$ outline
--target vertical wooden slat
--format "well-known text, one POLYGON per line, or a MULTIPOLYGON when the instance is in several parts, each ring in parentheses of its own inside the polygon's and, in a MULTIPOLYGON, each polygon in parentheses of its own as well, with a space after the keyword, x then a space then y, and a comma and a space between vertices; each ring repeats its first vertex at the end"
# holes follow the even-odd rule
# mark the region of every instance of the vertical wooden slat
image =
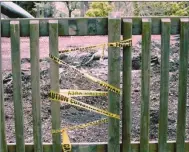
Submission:
POLYGON ((167 151, 167 127, 168 109, 168 104, 169 86, 169 57, 170 43, 170 39, 171 23, 170 19, 162 19, 161 36, 161 72, 160 91, 160 109, 159 113, 160 117, 159 122, 159 145, 158 150, 159 152, 166 151, 167 151))
MULTIPOLYGON (((3 84, 2 69, 2 61, 1 46, 1 17, 0 20, 0 111, 1 109, 0 114, 0 139, 1 137, 0 143, 1 147, 0 145, 0 151, 3 152, 8 152, 8 149, 6 140, 6 136, 5 121, 4 105, 4 91, 3 84)), ((1 13, 1 1, 0 3, 0 15, 1 13)))
POLYGON ((1 126, 0 132, 1 130, 1 136, 0 134, 1 138, 1 143, 2 145, 0 149, 2 152, 6 152, 8 151, 7 147, 6 136, 5 121, 5 117, 4 104, 4 92, 3 85, 2 70, 2 58, 1 49, 0 52, 0 100, 1 104, 0 102, 1 108, 0 107, 1 111, 1 121, 0 121, 1 123, 0 128, 1 126))
MULTIPOLYGON (((58 48, 58 21, 56 20, 53 20, 49 21, 49 48, 50 54, 52 54, 54 56, 59 57, 58 48)), ((51 60, 50 67, 51 68, 50 73, 50 81, 51 89, 57 92, 59 92, 59 66, 58 64, 51 60)), ((52 117, 52 129, 59 129, 60 127, 60 102, 53 102, 53 100, 51 105, 52 117)), ((61 152, 61 139, 60 134, 54 134, 52 135, 53 139, 53 151, 56 152, 61 152)))
POLYGON ((141 124, 140 135, 140 151, 143 152, 149 152, 149 110, 150 92, 150 56, 151 38, 151 19, 144 19, 146 18, 142 19, 142 61, 141 80, 141 121, 140 126, 141 124))
POLYGON ((186 110, 187 92, 187 82, 188 64, 188 47, 189 39, 188 34, 189 20, 187 19, 181 19, 180 28, 180 53, 179 72, 179 82, 178 107, 177 126, 176 151, 179 152, 184 152, 185 146, 184 142, 185 140, 185 136, 186 118, 186 110))
MULTIPOLYGON (((1 113, 0 111, 1 116, 0 117, 1 119, 0 124, 1 122, 0 127, 0 134, 1 132, 0 139, 1 137, 0 145, 1 143, 0 151, 3 152, 8 152, 6 138, 5 120, 4 105, 4 93, 3 84, 2 69, 2 61, 1 46, 1 38, 0 40, 0 107, 1 113)), ((0 19, 0 39, 1 37, 1 17, 0 19)), ((0 8, 0 15, 1 13, 1 6, 0 8)))
POLYGON ((34 21, 30 21, 30 49, 31 67, 31 77, 32 95, 32 104, 33 122, 33 126, 34 144, 34 148, 35 152, 43 152, 42 143, 42 139, 41 120, 41 105, 40 86, 40 77, 39 58, 39 21, 38 21, 32 20, 34 21))
MULTIPOLYGON (((131 118, 131 79, 132 61, 132 47, 124 47, 123 50, 123 88, 123 92, 122 97, 123 95, 122 102, 122 147, 122 152, 128 151, 126 152, 131 152, 131 146, 130 142, 131 138, 131 123, 132 125, 131 118)), ((123 39, 132 39, 132 19, 126 19, 124 20, 123 21, 123 39)))
MULTIPOLYGON (((108 83, 118 88, 120 88, 120 48, 116 48, 110 47, 108 49, 108 83)), ((108 152, 111 152, 120 151, 120 143, 119 145, 120 137, 120 132, 119 130, 120 126, 119 121, 118 119, 110 118, 109 117, 108 132, 108 152)), ((120 41, 121 29, 121 21, 120 16, 115 17, 113 13, 112 16, 109 17, 108 22, 108 42, 115 42, 120 41)), ((109 102, 108 106, 108 110, 113 113, 118 114, 120 114, 120 95, 114 93, 110 91, 108 93, 108 102, 109 102)))
POLYGON ((11 46, 11 57, 12 65, 13 83, 13 96, 14 106, 15 122, 16 140, 16 151, 20 152, 24 152, 25 151, 24 140, 24 133, 23 118, 23 114, 22 99, 22 95, 21 76, 21 68, 20 49, 20 32, 19 21, 12 21, 10 22, 11 46))

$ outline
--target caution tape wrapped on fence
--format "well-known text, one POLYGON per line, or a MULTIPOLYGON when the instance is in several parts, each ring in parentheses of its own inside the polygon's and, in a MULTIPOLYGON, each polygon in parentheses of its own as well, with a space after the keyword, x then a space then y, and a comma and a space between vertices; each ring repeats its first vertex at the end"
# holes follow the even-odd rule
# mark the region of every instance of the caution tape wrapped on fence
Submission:
MULTIPOLYGON (((81 90, 72 90, 62 89, 58 92, 55 92, 51 90, 49 94, 49 99, 53 101, 62 102, 81 108, 101 114, 105 116, 117 119, 120 119, 120 116, 116 114, 110 112, 90 105, 77 100, 70 97, 81 96, 107 96, 109 92, 105 91, 101 91, 81 90)), ((71 145, 69 137, 67 131, 69 130, 78 129, 82 129, 91 126, 93 126, 98 125, 109 122, 107 118, 103 118, 105 119, 98 120, 91 122, 74 126, 68 127, 62 129, 52 130, 52 133, 62 133, 62 141, 63 139, 62 147, 64 152, 71 152, 71 145)), ((75 72, 79 73, 83 76, 105 88, 108 90, 120 95, 122 91, 118 88, 92 76, 83 71, 81 71, 63 61, 56 57, 50 54, 49 53, 49 57, 58 64, 67 66, 68 68, 72 68, 75 72)), ((129 39, 125 40, 121 40, 120 42, 116 42, 106 43, 98 45, 94 45, 85 47, 80 47, 69 49, 64 50, 60 50, 59 53, 63 53, 68 52, 80 50, 78 51, 85 51, 89 49, 100 47, 104 48, 103 49, 101 58, 103 59, 104 54, 105 46, 112 47, 122 47, 131 46, 132 44, 132 39, 129 39)))
POLYGON ((116 114, 114 114, 110 112, 97 108, 88 104, 82 102, 75 99, 73 99, 71 98, 56 92, 52 91, 50 91, 49 95, 49 99, 52 100, 61 102, 59 101, 61 101, 71 105, 73 105, 77 107, 83 108, 87 110, 95 112, 106 116, 118 119, 120 119, 120 116, 116 114))
POLYGON ((127 40, 122 40, 119 42, 115 42, 105 43, 97 45, 93 45, 84 47, 77 47, 69 49, 61 50, 60 49, 59 53, 63 53, 75 51, 88 51, 88 49, 100 48, 98 47, 102 48, 106 46, 113 47, 122 47, 131 46, 132 44, 132 39, 125 39, 127 40))
POLYGON ((90 122, 83 124, 78 125, 65 128, 62 129, 52 130, 52 133, 62 133, 63 130, 69 130, 82 129, 92 126, 100 125, 101 124, 106 123, 109 121, 107 120, 109 119, 106 118, 102 119, 90 122))
POLYGON ((72 97, 77 96, 107 96, 108 94, 108 92, 106 91, 98 91, 84 90, 75 90, 62 89, 60 90, 60 94, 61 94, 72 97))
MULTIPOLYGON (((74 99, 68 97, 59 93, 52 91, 49 94, 49 99, 52 100, 60 102, 64 102, 68 104, 73 105, 77 107, 78 107, 91 111, 107 116, 112 118, 119 119, 120 119, 120 116, 116 114, 114 114, 105 110, 103 110, 101 109, 90 105, 74 99)), ((84 124, 79 125, 70 127, 57 130, 52 130, 52 133, 62 133, 62 137, 63 143, 62 142, 63 150, 69 152, 71 151, 71 144, 69 138, 69 136, 67 134, 67 130, 79 129, 84 128, 91 126, 98 125, 104 123, 105 123, 109 120, 107 119, 103 119, 99 120, 91 122, 84 124)))
POLYGON ((79 70, 72 66, 71 66, 65 62, 54 56, 50 54, 51 55, 49 55, 51 59, 55 61, 56 63, 64 65, 68 67, 68 68, 72 68, 75 72, 79 73, 83 76, 94 82, 99 84, 101 86, 107 89, 108 90, 118 94, 122 93, 120 92, 122 91, 118 88, 103 81, 92 76, 91 76, 88 74, 79 70))
POLYGON ((62 133, 62 138, 63 142, 62 143, 62 148, 64 152, 71 152, 71 143, 69 139, 68 133, 67 132, 68 130, 81 129, 89 127, 98 125, 103 124, 108 122, 108 120, 109 119, 106 118, 102 119, 94 121, 87 123, 74 126, 70 127, 57 130, 52 130, 52 132, 53 134, 58 133, 62 133))
POLYGON ((71 152, 71 143, 66 129, 63 129, 62 132, 62 137, 63 141, 62 146, 63 152, 71 152))

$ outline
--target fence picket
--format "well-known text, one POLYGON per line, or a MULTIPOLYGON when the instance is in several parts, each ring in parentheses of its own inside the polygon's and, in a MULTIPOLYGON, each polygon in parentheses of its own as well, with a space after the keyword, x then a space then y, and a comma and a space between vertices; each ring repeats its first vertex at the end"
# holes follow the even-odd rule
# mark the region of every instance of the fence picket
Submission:
POLYGON ((159 145, 158 150, 159 152, 166 151, 167 151, 167 127, 168 109, 168 104, 169 86, 169 59, 170 41, 170 35, 171 23, 170 19, 162 19, 162 23, 161 44, 161 71, 160 90, 160 108, 159 113, 160 117, 159 122, 159 145))
MULTIPOLYGON (((49 23, 49 48, 50 54, 51 54, 56 57, 59 57, 58 48, 58 21, 56 20, 50 20, 49 23)), ((55 62, 51 60, 50 65, 51 70, 50 71, 50 80, 51 89, 57 92, 59 92, 59 65, 55 63, 55 62)), ((56 102, 50 101, 52 102, 51 106, 52 118, 52 129, 56 129, 55 130, 60 128, 60 102, 56 102)), ((53 151, 56 152, 61 152, 61 141, 60 134, 54 134, 52 135, 53 139, 53 151)))
POLYGON ((37 152, 43 152, 42 144, 42 140, 41 121, 41 105, 40 86, 40 78, 39 59, 39 21, 38 21, 32 20, 34 21, 30 21, 30 49, 31 67, 31 76, 32 94, 32 104, 33 122, 33 126, 34 144, 34 151, 37 152))
POLYGON ((146 18, 142 19, 142 61, 141 80, 141 121, 140 126, 141 124, 140 135, 140 148, 141 152, 149 152, 149 110, 150 92, 150 56, 151 38, 151 19, 144 19, 146 18))
MULTIPOLYGON (((2 42, 1 44, 1 38, 0 41, 0 111, 1 109, 0 114, 0 134, 1 132, 0 137, 0 150, 1 152, 5 152, 9 151, 7 149, 6 137, 5 122, 4 104, 4 91, 3 84, 2 69, 2 55, 1 50, 2 52, 1 46, 2 42)), ((1 17, 0 19, 0 32, 1 30, 1 17)), ((1 12, 1 1, 0 3, 0 14, 1 12)), ((0 39, 1 37, 1 31, 0 33, 0 39)))
MULTIPOLYGON (((110 47, 108 49, 108 83, 118 88, 120 88, 120 48, 116 48, 110 47)), ((120 121, 113 118, 109 118, 108 131, 108 152, 111 152, 120 151, 120 130, 115 128, 120 128, 120 121)), ((115 42, 120 41, 121 29, 121 20, 119 16, 117 17, 112 16, 115 14, 111 14, 113 15, 109 17, 108 22, 108 42, 115 42)), ((120 113, 120 95, 114 93, 109 91, 108 94, 108 103, 109 101, 108 107, 108 111, 119 115, 120 113)))
POLYGON ((184 152, 185 146, 185 137, 186 119, 186 110, 187 92, 187 82, 188 64, 188 47, 189 37, 188 33, 189 25, 189 20, 187 19, 182 19, 181 17, 180 28, 180 54, 179 73, 179 80, 178 101, 178 105, 177 124, 177 130, 176 147, 176 151, 179 152, 184 152))
POLYGON ((24 132, 23 117, 23 113, 22 98, 22 94, 21 75, 21 68, 20 49, 20 30, 19 21, 11 21, 10 25, 11 43, 11 56, 12 66, 13 84, 13 97, 14 105, 15 123, 16 141, 17 146, 16 147, 16 151, 20 152, 24 152, 25 151, 24 140, 24 132))
MULTIPOLYGON (((131 152, 131 143, 130 145, 131 139, 131 123, 132 125, 131 118, 131 79, 132 61, 132 47, 124 47, 123 50, 123 85, 122 110, 122 149, 123 152, 128 151, 126 152, 131 152)), ((123 21, 123 39, 128 39, 132 38, 132 20, 130 19, 126 19, 124 20, 123 21)))

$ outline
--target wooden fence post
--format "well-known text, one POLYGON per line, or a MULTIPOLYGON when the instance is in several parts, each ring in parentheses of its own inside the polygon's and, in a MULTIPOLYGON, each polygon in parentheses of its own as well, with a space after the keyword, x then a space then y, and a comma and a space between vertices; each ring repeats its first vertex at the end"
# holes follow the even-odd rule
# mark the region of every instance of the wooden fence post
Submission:
POLYGON ((189 45, 188 47, 189 37, 189 22, 188 18, 186 19, 182 19, 181 17, 180 22, 180 54, 179 73, 179 85, 178 104, 177 129, 176 148, 176 152, 184 152, 185 150, 185 137, 186 119, 186 110, 187 92, 187 84, 188 66, 188 53, 189 45))
POLYGON ((31 20, 30 23, 30 49, 31 67, 31 77, 32 95, 32 104, 33 122, 33 127, 34 145, 34 151, 37 152, 43 152, 42 142, 42 138, 41 121, 41 105, 40 86, 40 78, 39 59, 39 21, 33 20, 31 20))
MULTIPOLYGON (((49 50, 52 55, 59 58, 58 45, 58 21, 56 20, 50 20, 49 23, 49 50)), ((58 64, 51 60, 50 65, 50 81, 51 89, 56 92, 59 92, 59 66, 58 64)), ((52 116, 52 129, 60 129, 60 102, 58 102, 50 101, 52 102, 51 106, 52 116)), ((60 134, 54 134, 52 135, 53 139, 53 152, 61 152, 61 141, 60 134)))
MULTIPOLYGON (((5 122, 4 106, 4 93, 3 84, 2 69, 2 61, 1 46, 1 17, 0 20, 0 111, 1 109, 0 114, 0 139, 1 137, 0 143, 1 147, 0 145, 0 151, 3 152, 8 152, 6 138, 5 122)), ((0 16, 1 14, 1 1, 0 3, 0 16)))
POLYGON ((140 128, 141 126, 140 133, 140 151, 143 152, 149 152, 149 111, 150 93, 150 62, 151 58, 150 56, 151 38, 151 19, 147 19, 145 18, 143 19, 142 20, 142 61, 141 80, 141 119, 140 128))
POLYGON ((23 118, 23 114, 22 97, 22 93, 21 74, 21 68, 20 49, 20 26, 19 21, 11 21, 10 23, 11 45, 11 54, 12 66, 13 84, 13 95, 14 105, 15 123, 16 141, 16 151, 19 152, 25 152, 24 137, 24 131, 23 118))
MULTIPOLYGON (((120 88, 120 48, 108 47, 108 83, 118 88, 120 88)), ((108 152, 119 152, 120 150, 120 125, 119 120, 113 118, 109 118, 108 131, 108 152)), ((120 15, 116 16, 114 16, 115 14, 113 13, 111 14, 110 15, 108 21, 108 42, 115 42, 120 41, 121 29, 121 19, 120 15)), ((110 91, 108 93, 108 110, 111 112, 119 115, 120 113, 120 95, 114 93, 110 91)))
POLYGON ((159 143, 158 150, 159 152, 166 151, 167 151, 167 127, 168 109, 168 105, 169 87, 169 57, 170 43, 170 39, 171 23, 170 19, 162 19, 161 21, 162 25, 161 32, 161 70, 160 89, 160 104, 159 117, 160 115, 159 122, 159 143))
MULTIPOLYGON (((123 77, 122 75, 123 84, 122 91, 123 89, 122 100, 122 152, 128 151, 126 152, 131 152, 131 123, 132 125, 131 116, 131 79, 132 61, 132 47, 128 47, 128 46, 123 48, 123 77)), ((123 39, 132 39, 132 19, 124 19, 123 22, 123 39)))

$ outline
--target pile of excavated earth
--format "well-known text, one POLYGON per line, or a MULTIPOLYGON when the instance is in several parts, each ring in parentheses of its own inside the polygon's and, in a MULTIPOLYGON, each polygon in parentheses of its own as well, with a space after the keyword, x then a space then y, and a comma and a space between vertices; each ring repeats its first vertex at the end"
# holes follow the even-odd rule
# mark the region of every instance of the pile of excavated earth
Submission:
MULTIPOLYGON (((161 48, 161 44, 159 40, 152 41, 151 48, 151 74, 150 81, 151 79, 150 92, 150 140, 157 140, 158 138, 159 103, 160 97, 160 76, 161 48)), ((176 125, 177 115, 178 93, 179 65, 179 42, 171 44, 170 54, 169 85, 168 120, 168 140, 176 140, 176 125)), ((85 52, 70 52, 60 56, 61 59, 73 66, 86 71, 89 74, 107 82, 108 76, 108 58, 106 51, 104 60, 101 60, 96 50, 93 51, 85 52)), ((140 97, 141 89, 141 41, 138 42, 132 49, 132 92, 131 96, 132 116, 132 141, 139 141, 140 133, 140 109, 141 101, 140 97)), ((52 142, 51 127, 51 103, 48 98, 48 94, 50 90, 50 58, 42 58, 40 61, 40 78, 41 100, 41 113, 43 142, 52 142)), ((32 112, 31 91, 31 73, 30 69, 22 69, 22 76, 23 103, 25 143, 33 142, 32 112)), ((14 112, 13 99, 13 81, 11 72, 5 71, 3 74, 3 78, 5 97, 5 110, 6 132, 7 140, 11 143, 15 142, 14 112)), ((61 103, 61 127, 65 127, 72 126, 104 118, 102 115, 79 108, 63 103, 61 103)), ((59 73, 60 77, 59 80, 61 89, 70 89, 101 90, 106 90, 99 85, 89 80, 78 73, 76 73, 71 69, 64 66, 60 66, 59 73)), ((102 125, 69 131, 68 132, 72 143, 73 142, 106 142, 108 137, 107 130, 107 124, 100 124, 102 125)), ((107 97, 74 97, 75 99, 92 105, 102 109, 107 109, 108 105, 108 101, 107 97)), ((22 58, 21 64, 30 64, 30 58, 22 58)), ((187 118, 186 135, 186 139, 189 139, 189 122, 187 118)), ((121 83, 120 85, 122 89, 122 49, 121 52, 121 83)), ((189 114, 189 108, 187 105, 187 117, 189 114)), ((120 122, 120 131, 122 126, 120 122)), ((187 103, 189 105, 188 100, 187 103)))

